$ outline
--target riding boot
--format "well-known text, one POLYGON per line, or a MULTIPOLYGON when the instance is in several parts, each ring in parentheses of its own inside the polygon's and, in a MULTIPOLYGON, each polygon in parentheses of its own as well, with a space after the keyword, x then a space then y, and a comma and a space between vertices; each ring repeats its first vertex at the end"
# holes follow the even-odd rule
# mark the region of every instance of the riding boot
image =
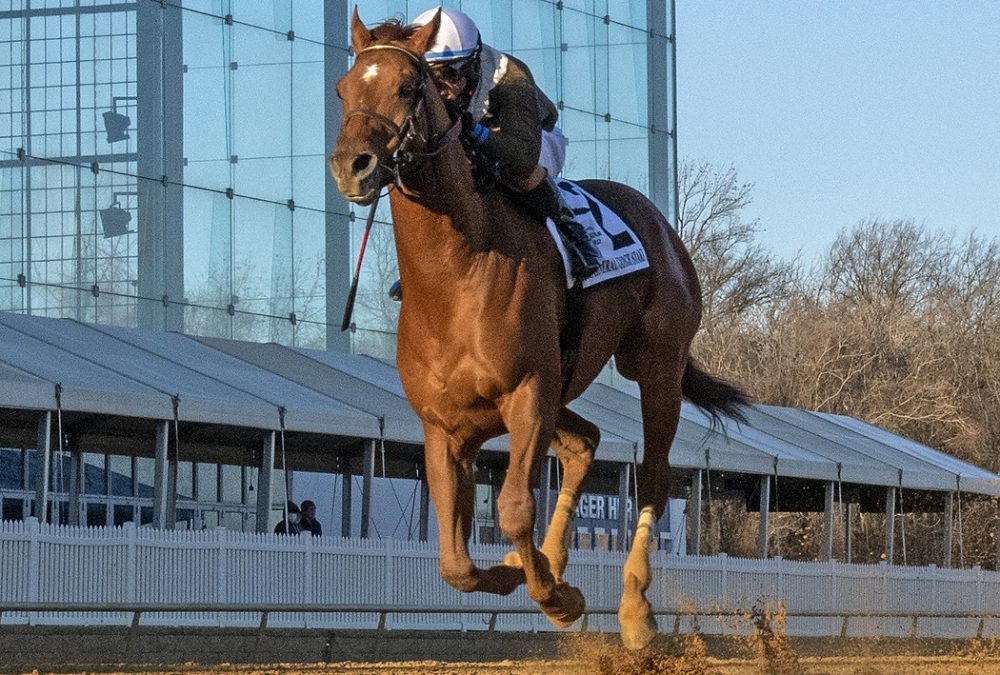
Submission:
POLYGON ((388 296, 394 301, 399 302, 402 300, 402 291, 401 284, 398 278, 391 286, 388 292, 388 296))
POLYGON ((575 219, 572 211, 566 203, 552 178, 547 176, 540 184, 531 190, 515 194, 517 200, 535 215, 552 219, 567 245, 571 260, 571 270, 574 277, 582 279, 591 275, 600 267, 601 257, 599 251, 591 240, 584 226, 575 219))

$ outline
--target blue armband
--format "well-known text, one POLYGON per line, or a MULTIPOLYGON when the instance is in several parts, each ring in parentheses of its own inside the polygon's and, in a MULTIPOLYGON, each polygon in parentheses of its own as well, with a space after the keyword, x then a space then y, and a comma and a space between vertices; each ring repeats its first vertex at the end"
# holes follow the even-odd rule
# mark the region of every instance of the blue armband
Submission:
POLYGON ((478 123, 470 130, 469 135, 472 141, 481 146, 488 138, 490 134, 490 129, 479 123, 478 123))

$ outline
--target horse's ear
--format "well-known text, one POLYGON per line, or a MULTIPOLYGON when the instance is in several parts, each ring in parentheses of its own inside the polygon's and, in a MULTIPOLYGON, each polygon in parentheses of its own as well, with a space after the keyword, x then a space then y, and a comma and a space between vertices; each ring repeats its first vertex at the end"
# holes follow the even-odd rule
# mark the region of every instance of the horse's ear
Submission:
POLYGON ((374 36, 366 27, 360 18, 357 5, 356 4, 353 11, 352 26, 352 48, 355 55, 359 54, 361 51, 371 45, 374 40, 374 36))
POLYGON ((416 54, 423 55, 431 46, 438 32, 441 21, 441 10, 439 8, 430 21, 418 29, 410 38, 408 42, 411 48, 416 54))

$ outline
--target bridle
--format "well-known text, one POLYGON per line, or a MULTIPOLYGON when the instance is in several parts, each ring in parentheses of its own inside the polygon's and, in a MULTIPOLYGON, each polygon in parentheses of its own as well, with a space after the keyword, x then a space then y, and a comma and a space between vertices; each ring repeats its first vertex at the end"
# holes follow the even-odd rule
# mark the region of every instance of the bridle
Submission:
POLYGON ((374 120, 389 130, 393 135, 392 143, 396 146, 388 163, 379 163, 392 173, 396 186, 405 193, 417 194, 404 186, 402 176, 403 172, 442 152, 450 143, 457 139, 461 131, 461 118, 457 119, 449 129, 428 139, 418 129, 415 122, 424 112, 425 95, 429 74, 429 69, 424 59, 408 49, 392 44, 380 44, 367 47, 358 52, 356 58, 367 52, 381 50, 389 50, 403 53, 416 64, 420 75, 420 80, 414 95, 415 103, 401 124, 397 124, 388 117, 367 108, 354 108, 345 114, 343 124, 347 123, 351 118, 359 116, 374 120), (422 143, 423 150, 414 150, 409 147, 415 140, 422 143))

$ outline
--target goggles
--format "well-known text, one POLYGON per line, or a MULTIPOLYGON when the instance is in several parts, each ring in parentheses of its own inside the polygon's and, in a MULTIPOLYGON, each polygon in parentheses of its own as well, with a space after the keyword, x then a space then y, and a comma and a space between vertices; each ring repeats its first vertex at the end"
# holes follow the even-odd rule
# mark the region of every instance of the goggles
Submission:
POLYGON ((470 64, 468 59, 462 59, 447 62, 434 63, 430 64, 430 69, 435 78, 452 83, 456 82, 467 75, 470 69, 470 64))

